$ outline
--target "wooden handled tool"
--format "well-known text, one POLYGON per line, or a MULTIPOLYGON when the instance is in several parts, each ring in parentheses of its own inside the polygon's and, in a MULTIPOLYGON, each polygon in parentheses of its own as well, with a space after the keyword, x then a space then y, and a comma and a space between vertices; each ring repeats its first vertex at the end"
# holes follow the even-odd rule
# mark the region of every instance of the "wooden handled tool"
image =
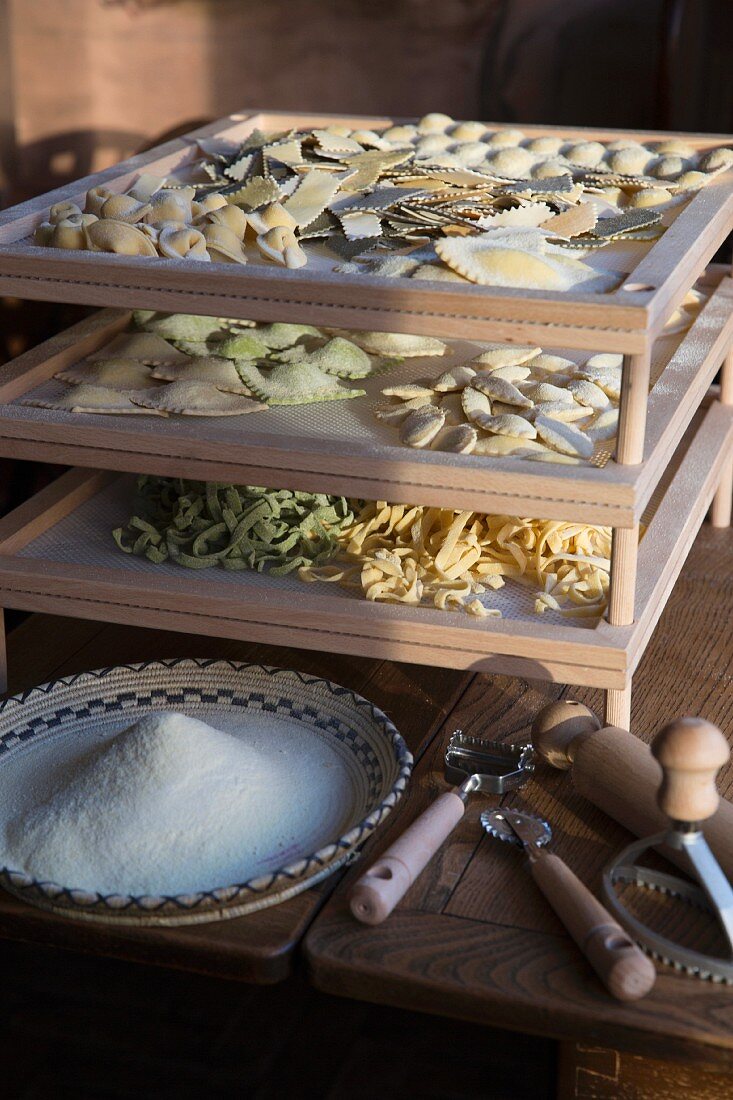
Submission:
POLYGON ((656 972, 653 962, 639 948, 624 929, 614 920, 606 909, 558 856, 543 851, 530 865, 534 880, 607 989, 617 1000, 628 1001, 637 1000, 649 993, 655 984, 656 972))
POLYGON ((436 852, 453 830, 465 812, 465 803, 458 793, 446 792, 427 808, 393 843, 389 848, 364 874, 350 892, 350 906, 352 914, 363 923, 377 924, 386 919, 436 852))
POLYGON ((719 807, 719 798, 716 786, 717 773, 729 760, 730 750, 725 737, 717 727, 700 718, 681 718, 671 723, 658 734, 651 747, 652 754, 662 768, 662 781, 657 793, 657 801, 660 811, 673 821, 691 824, 702 822, 714 815, 719 807))
POLYGON ((656 977, 655 967, 607 910, 559 857, 546 851, 544 846, 551 840, 551 827, 545 820, 528 813, 502 808, 482 812, 481 821, 487 832, 498 839, 520 844, 529 858, 533 879, 605 986, 616 999, 624 1001, 636 1000, 646 995, 654 985, 656 977))
POLYGON ((607 905, 637 942, 661 961, 700 978, 729 983, 733 982, 733 890, 706 841, 703 828, 719 807, 715 781, 718 770, 729 760, 730 752, 726 739, 718 728, 699 718, 682 718, 670 724, 658 734, 652 745, 652 753, 661 766, 663 777, 657 796, 659 808, 670 821, 666 832, 635 841, 626 847, 603 871, 602 889, 607 905), (656 926, 644 924, 636 899, 639 891, 651 890, 668 899, 665 908, 672 911, 665 923, 678 932, 685 927, 685 919, 690 906, 713 915, 725 937, 727 949, 724 954, 708 955, 693 948, 683 935, 681 941, 661 934, 656 926), (648 866, 642 858, 652 847, 684 866, 688 876, 684 879, 648 866), (680 920, 680 902, 684 911, 680 920))
MULTIPOLYGON (((627 731, 616 727, 601 727, 596 715, 583 705, 573 701, 563 701, 546 706, 538 715, 532 728, 532 740, 536 753, 553 766, 571 771, 574 786, 580 794, 639 837, 646 837, 665 831, 669 820, 666 801, 664 810, 658 805, 657 796, 662 780, 662 769, 649 746, 627 731)), ((706 824, 706 837, 728 879, 733 879, 733 804, 720 798, 718 809, 706 824)), ((699 719, 682 719, 681 724, 695 722, 708 729, 716 729, 699 719)), ((682 861, 670 850, 664 853, 685 869, 682 861)), ((668 778, 667 785, 676 790, 674 782, 668 778)))
POLYGON ((447 781, 458 785, 457 790, 444 793, 433 803, 406 829, 359 879, 350 893, 350 906, 352 914, 363 923, 376 924, 386 919, 464 815, 467 798, 473 793, 500 795, 523 785, 534 771, 533 754, 530 746, 498 743, 476 738, 457 730, 450 739, 444 756, 444 774, 447 781))

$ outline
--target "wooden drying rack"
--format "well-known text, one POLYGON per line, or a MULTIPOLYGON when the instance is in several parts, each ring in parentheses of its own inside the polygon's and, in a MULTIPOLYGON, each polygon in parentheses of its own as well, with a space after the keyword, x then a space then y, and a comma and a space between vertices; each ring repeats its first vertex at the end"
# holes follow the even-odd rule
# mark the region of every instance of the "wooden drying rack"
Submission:
MULTIPOLYGON (((245 110, 108 169, 0 214, 0 292, 20 297, 397 331, 476 340, 533 341, 548 349, 622 352, 624 358, 616 458, 603 469, 550 467, 512 459, 474 459, 468 456, 359 453, 324 439, 322 446, 295 441, 288 451, 244 433, 241 443, 221 449, 213 420, 210 437, 173 445, 159 423, 143 429, 110 417, 103 428, 66 417, 23 417, 11 403, 65 365, 93 351, 127 322, 124 314, 104 314, 0 370, 0 453, 15 457, 222 480, 262 482, 277 474, 292 487, 393 499, 436 505, 609 523, 614 527, 608 617, 593 630, 492 620, 471 625, 421 608, 406 626, 390 607, 353 604, 323 594, 281 599, 282 619, 266 622, 243 578, 241 595, 216 597, 216 580, 174 583, 115 569, 99 580, 94 599, 86 599, 89 577, 15 552, 100 482, 77 474, 0 524, 0 597, 7 605, 140 621, 155 625, 273 641, 291 636, 302 607, 321 647, 526 675, 605 688, 607 721, 629 727, 632 674, 711 499, 713 524, 729 526, 733 488, 733 332, 731 283, 717 270, 709 275, 717 288, 690 334, 686 352, 667 366, 664 385, 648 399, 653 347, 665 322, 703 272, 733 225, 733 171, 721 173, 692 198, 612 294, 536 292, 336 274, 313 265, 292 272, 263 263, 206 265, 204 289, 200 267, 189 262, 39 248, 28 240, 55 201, 83 201, 87 189, 102 184, 119 193, 145 171, 165 175, 197 159, 197 137, 243 138, 253 130, 324 127, 333 122, 377 130, 393 120, 245 110), (639 550, 640 518, 721 364, 721 384, 685 452, 639 550), (204 615, 195 609, 199 598, 210 610, 204 615)), ((601 140, 666 138, 668 134, 527 126, 525 134, 601 140)), ((679 135, 700 150, 727 143, 724 135, 679 135)), ((267 596, 262 606, 278 606, 277 597, 267 596)))

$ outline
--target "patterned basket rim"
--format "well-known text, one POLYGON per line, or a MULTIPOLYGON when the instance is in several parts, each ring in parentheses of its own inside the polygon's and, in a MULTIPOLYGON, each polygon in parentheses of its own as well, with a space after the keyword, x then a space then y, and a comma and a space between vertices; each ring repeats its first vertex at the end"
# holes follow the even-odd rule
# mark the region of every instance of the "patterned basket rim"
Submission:
MULTIPOLYGON (((40 880, 22 871, 0 865, 0 882, 16 895, 40 896, 57 906, 84 909, 102 908, 111 914, 130 915, 135 911, 142 917, 164 910, 184 912, 233 905, 244 895, 265 897, 276 887, 288 882, 294 884, 343 859, 345 855, 357 848, 391 811, 402 795, 412 770, 413 758, 397 728, 382 710, 355 692, 322 677, 256 662, 241 662, 225 658, 184 657, 159 659, 114 665, 60 677, 11 696, 0 702, 0 718, 11 705, 23 705, 40 696, 49 696, 61 685, 68 687, 80 684, 102 683, 107 676, 126 671, 135 673, 153 669, 169 670, 184 666, 205 670, 220 666, 238 674, 254 670, 273 678, 296 678, 303 686, 323 685, 333 697, 347 698, 357 710, 366 711, 388 743, 397 767, 397 774, 387 795, 344 834, 316 851, 265 875, 259 875, 246 881, 190 894, 156 895, 107 894, 70 887, 48 880, 40 880)), ((32 732, 24 743, 29 744, 44 731, 32 732)))

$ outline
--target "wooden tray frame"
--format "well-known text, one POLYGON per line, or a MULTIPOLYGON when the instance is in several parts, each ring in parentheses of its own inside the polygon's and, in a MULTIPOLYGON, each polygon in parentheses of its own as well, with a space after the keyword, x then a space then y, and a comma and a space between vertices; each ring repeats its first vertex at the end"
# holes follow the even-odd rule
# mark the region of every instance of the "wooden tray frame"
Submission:
MULTIPOLYGON (((80 202, 89 188, 102 183, 116 192, 126 189, 142 170, 164 175, 197 157, 196 139, 215 136, 241 140, 256 128, 266 131, 324 126, 337 121, 360 129, 389 126, 393 119, 246 109, 99 172, 0 213, 0 292, 21 297, 101 305, 122 305, 264 319, 277 319, 461 337, 469 327, 474 338, 528 340, 592 350, 645 353, 668 317, 725 239, 733 216, 733 170, 719 174, 691 200, 618 290, 608 294, 533 291, 405 281, 302 269, 292 271, 266 265, 207 264, 205 290, 201 285, 201 271, 189 262, 39 248, 27 240, 53 203, 66 200, 80 202), (547 325, 552 325, 554 341, 546 340, 547 325)), ((569 140, 662 139, 669 133, 532 126, 522 127, 528 136, 555 135, 569 140)), ((726 135, 679 134, 700 150, 727 143, 726 135)))
MULTIPOLYGON (((615 513, 608 620, 616 628, 635 624, 639 543, 639 516, 688 413, 704 395, 700 385, 690 385, 666 406, 670 419, 660 435, 653 423, 646 445, 651 346, 669 316, 705 268, 733 225, 733 169, 720 175, 693 197, 616 292, 609 294, 550 293, 403 281, 308 270, 288 271, 255 264, 232 271, 232 265, 207 264, 207 290, 200 287, 201 272, 191 263, 39 248, 26 240, 54 202, 68 199, 80 202, 89 188, 102 183, 118 192, 127 188, 143 170, 166 174, 195 158, 197 138, 217 136, 241 139, 257 127, 263 130, 323 126, 338 120, 354 127, 379 128, 391 119, 246 110, 0 214, 0 292, 29 298, 304 322, 464 338, 539 342, 542 346, 621 352, 624 358, 614 485, 605 488, 606 515, 615 513)), ((546 477, 532 469, 533 497, 519 492, 527 463, 495 463, 509 499, 522 497, 535 514, 546 514, 554 485, 580 486, 580 501, 589 502, 576 471, 554 471, 546 477)), ((716 471, 712 519, 717 526, 730 525, 733 464, 727 431, 718 435, 722 450, 707 467, 716 471)), ((667 133, 525 126, 527 136, 550 134, 570 139, 667 139, 667 133)), ((719 402, 733 406, 733 358, 728 327, 695 377, 700 382, 717 356, 724 357, 719 402)), ((605 717, 619 726, 630 725, 630 674, 627 670, 623 687, 608 686, 605 717)), ((302 485, 339 490, 339 476, 323 477, 311 466, 295 474, 302 485)), ((70 442, 64 430, 44 443, 46 456, 62 462, 70 442)), ((730 142, 725 135, 678 135, 701 149, 730 142)), ((17 457, 38 458, 37 442, 16 435, 13 446, 17 457)), ((116 463, 108 446, 96 446, 85 454, 88 462, 116 463)), ((481 495, 484 510, 500 503, 496 491, 481 495)), ((236 480, 246 480, 247 466, 239 466, 236 480)), ((429 502, 420 477, 415 488, 429 502)), ((261 478, 263 457, 253 454, 261 478)), ((592 522, 588 506, 578 518, 592 522)), ((43 376, 42 364, 25 364, 43 376)), ((163 471, 158 457, 149 472, 163 471)), ((176 473, 186 473, 183 462, 176 462, 176 473)))
POLYGON ((179 422, 176 435, 166 435, 166 423, 146 418, 115 417, 101 426, 79 416, 72 425, 67 415, 36 417, 32 411, 16 407, 10 417, 1 406, 22 397, 57 373, 102 347, 129 322, 130 310, 104 309, 0 368, 0 455, 65 464, 235 483, 282 484, 307 491, 339 492, 356 498, 406 500, 411 503, 596 523, 622 527, 636 524, 733 340, 733 281, 718 271, 710 274, 711 298, 670 359, 650 399, 643 463, 631 466, 609 461, 603 468, 555 466, 509 458, 475 461, 472 465, 439 452, 418 452, 395 444, 388 457, 366 441, 289 436, 283 443, 271 435, 257 435, 257 423, 248 421, 237 443, 217 439, 217 419, 207 421, 207 436, 183 433, 179 422))
MULTIPOLYGON (((306 490, 336 492, 369 498, 406 499, 416 503, 606 524, 613 527, 610 594, 607 619, 615 628, 637 622, 637 562, 641 515, 723 360, 720 402, 733 406, 733 283, 719 264, 705 275, 714 293, 662 373, 660 390, 648 401, 648 360, 643 390, 639 373, 627 368, 621 400, 621 427, 633 420, 640 437, 643 462, 629 463, 630 441, 620 433, 614 462, 601 469, 557 466, 553 469, 515 459, 495 459, 467 475, 461 467, 431 455, 416 459, 408 449, 395 448, 395 462, 374 459, 365 447, 356 455, 334 440, 292 440, 281 450, 270 436, 265 445, 220 446, 215 438, 186 440, 186 454, 182 454, 181 437, 166 439, 165 431, 135 422, 93 428, 81 418, 72 425, 50 420, 19 419, 0 413, 0 455, 109 469, 245 483, 283 483, 306 490), (426 483, 428 470, 435 485, 426 483)), ((129 310, 104 310, 13 361, 0 371, 0 403, 11 402, 102 345, 127 324, 129 310)), ((721 527, 730 523, 733 470, 730 442, 726 442, 711 519, 721 527)), ((619 688, 607 683, 606 706, 608 720, 627 728, 630 723, 630 679, 619 688)))
POLYGON ((41 558, 19 557, 18 552, 110 483, 116 474, 73 469, 0 522, 0 600, 3 606, 275 644, 496 673, 603 688, 612 700, 616 693, 630 694, 632 675, 722 477, 733 441, 733 409, 712 399, 681 447, 681 460, 646 531, 639 553, 639 572, 633 625, 613 626, 603 620, 588 630, 526 620, 472 620, 454 615, 438 622, 419 608, 404 616, 401 609, 333 596, 329 588, 307 588, 294 599, 292 590, 248 586, 246 573, 237 592, 211 574, 184 574, 180 579, 117 568, 77 566, 41 558))

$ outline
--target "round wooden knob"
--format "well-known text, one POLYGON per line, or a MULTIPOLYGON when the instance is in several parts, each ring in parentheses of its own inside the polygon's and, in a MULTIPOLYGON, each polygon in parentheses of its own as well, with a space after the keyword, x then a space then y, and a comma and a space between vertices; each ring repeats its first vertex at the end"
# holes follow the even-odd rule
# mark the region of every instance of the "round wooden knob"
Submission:
POLYGON ((532 726, 532 743, 536 752, 552 766, 567 771, 573 763, 573 745, 579 738, 593 733, 601 728, 601 723, 595 713, 579 702, 568 699, 549 704, 539 712, 532 726))
POLYGON ((659 733, 652 744, 652 752, 662 767, 663 775, 657 798, 658 804, 663 813, 673 820, 683 822, 696 822, 706 820, 716 812, 718 805, 718 794, 715 783, 718 770, 729 760, 730 750, 724 735, 717 727, 703 719, 688 717, 673 721, 659 733))

